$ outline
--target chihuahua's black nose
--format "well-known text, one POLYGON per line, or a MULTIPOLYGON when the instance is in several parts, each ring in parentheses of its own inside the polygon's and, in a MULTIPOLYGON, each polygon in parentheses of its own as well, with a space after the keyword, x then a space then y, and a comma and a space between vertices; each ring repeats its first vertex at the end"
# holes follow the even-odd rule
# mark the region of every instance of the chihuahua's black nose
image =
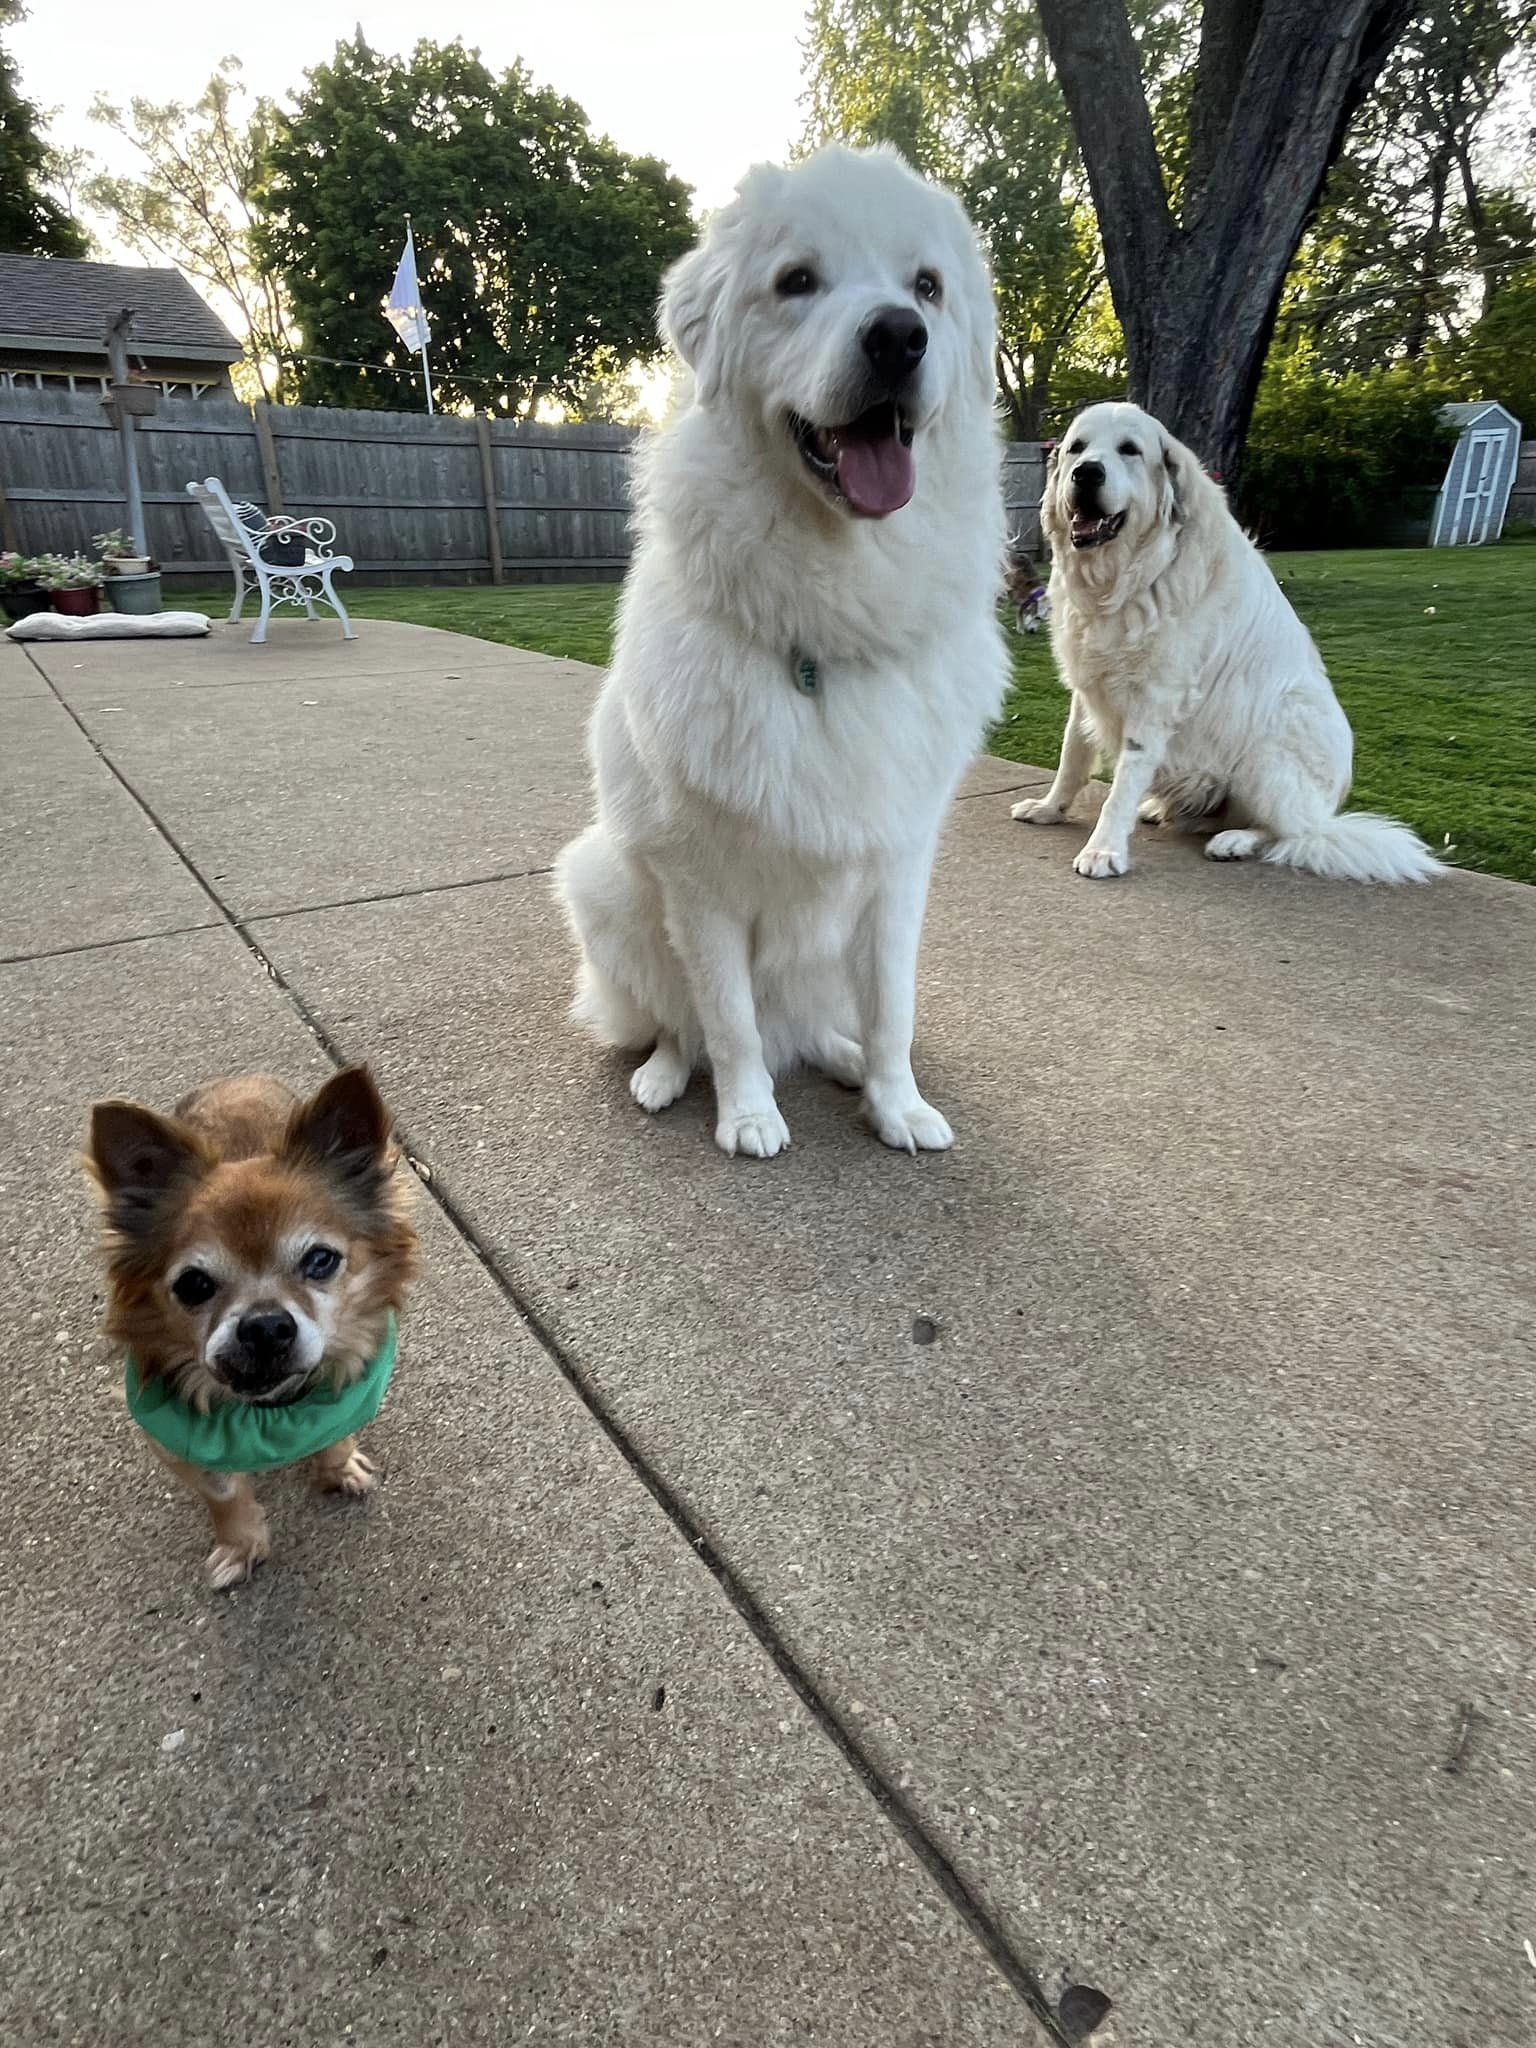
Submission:
POLYGON ((890 306, 878 310, 867 322, 861 334, 861 347, 874 370, 890 391, 898 391, 919 365, 926 351, 929 334, 923 321, 913 310, 890 306))
POLYGON ((282 1360, 291 1349, 297 1334, 297 1326, 293 1317, 286 1309, 252 1311, 240 1319, 236 1332, 239 1343, 252 1360, 261 1363, 274 1363, 282 1360))
POLYGON ((1080 491, 1088 492, 1096 490, 1104 484, 1106 471, 1103 464, 1095 461, 1084 461, 1075 465, 1071 473, 1074 486, 1080 491))

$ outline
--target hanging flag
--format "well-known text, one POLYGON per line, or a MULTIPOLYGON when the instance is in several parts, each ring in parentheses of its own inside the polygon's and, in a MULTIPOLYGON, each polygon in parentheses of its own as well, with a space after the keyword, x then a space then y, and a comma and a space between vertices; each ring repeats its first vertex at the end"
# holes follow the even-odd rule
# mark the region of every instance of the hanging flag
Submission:
POLYGON ((413 238, 409 227, 406 240, 388 299, 383 308, 384 316, 407 348, 416 354, 425 351, 430 339, 430 325, 422 305, 417 273, 413 238))

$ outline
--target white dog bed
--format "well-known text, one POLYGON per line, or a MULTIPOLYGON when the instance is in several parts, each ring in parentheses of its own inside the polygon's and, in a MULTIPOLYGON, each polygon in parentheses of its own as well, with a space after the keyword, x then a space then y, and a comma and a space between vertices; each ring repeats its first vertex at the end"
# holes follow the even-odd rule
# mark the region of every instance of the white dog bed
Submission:
POLYGON ((209 619, 200 613, 178 612, 138 615, 109 612, 83 617, 48 611, 25 616, 10 627, 6 636, 13 641, 80 641, 101 639, 155 637, 194 637, 206 635, 210 629, 209 619))

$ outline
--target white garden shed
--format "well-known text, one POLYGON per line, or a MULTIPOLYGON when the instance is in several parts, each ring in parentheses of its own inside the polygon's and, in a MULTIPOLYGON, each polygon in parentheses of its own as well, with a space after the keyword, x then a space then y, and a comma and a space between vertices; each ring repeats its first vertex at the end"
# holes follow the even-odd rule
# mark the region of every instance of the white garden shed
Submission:
POLYGON ((1441 417, 1460 431, 1435 508, 1430 535, 1431 546, 1477 545, 1499 538, 1519 461, 1521 425, 1507 409, 1492 400, 1448 404, 1441 409, 1441 417))

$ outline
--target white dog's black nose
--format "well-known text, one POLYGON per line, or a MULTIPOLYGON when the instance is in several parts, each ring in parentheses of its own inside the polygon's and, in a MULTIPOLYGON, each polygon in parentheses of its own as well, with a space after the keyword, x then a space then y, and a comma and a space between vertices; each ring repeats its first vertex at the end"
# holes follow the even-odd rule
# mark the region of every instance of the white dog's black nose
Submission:
POLYGON ((290 1351, 297 1335, 297 1325, 294 1318, 286 1309, 252 1311, 241 1318, 237 1326, 236 1335, 243 1350, 254 1363, 277 1363, 290 1351))
POLYGON ((865 324, 861 336, 862 348, 874 371, 891 390, 897 389, 910 377, 922 360, 928 343, 928 331, 922 319, 909 309, 891 306, 877 310, 865 324))
POLYGON ((1075 465, 1071 473, 1073 485, 1082 490, 1092 490, 1101 487, 1105 481, 1106 472, 1103 464, 1095 461, 1085 461, 1075 465))

